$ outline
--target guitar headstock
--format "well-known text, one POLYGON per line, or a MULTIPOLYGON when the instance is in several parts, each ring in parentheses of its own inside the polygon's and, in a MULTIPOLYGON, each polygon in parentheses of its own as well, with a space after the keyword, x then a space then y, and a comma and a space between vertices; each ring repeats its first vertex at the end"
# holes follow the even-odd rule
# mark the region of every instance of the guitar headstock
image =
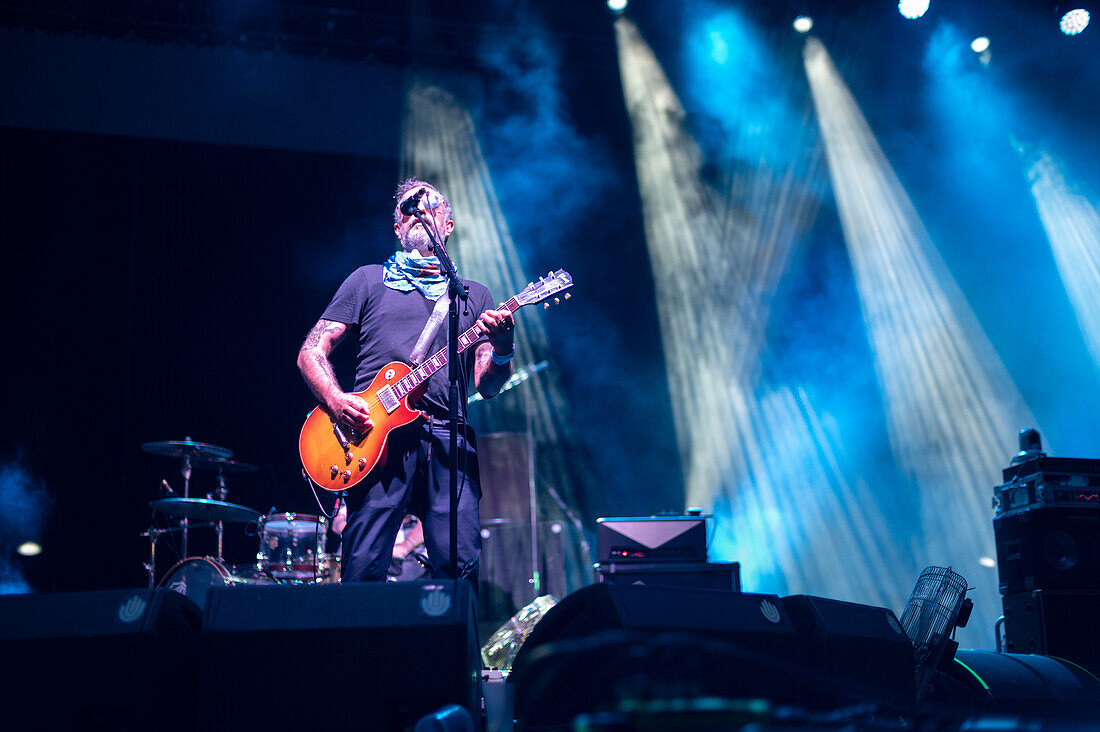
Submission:
MULTIPOLYGON (((571 288, 573 284, 571 275, 565 271, 560 269, 555 272, 551 272, 547 275, 539 278, 536 282, 529 283, 520 293, 516 295, 515 299, 520 306, 543 302, 571 288)), ((565 295, 568 300, 569 295, 565 295)))

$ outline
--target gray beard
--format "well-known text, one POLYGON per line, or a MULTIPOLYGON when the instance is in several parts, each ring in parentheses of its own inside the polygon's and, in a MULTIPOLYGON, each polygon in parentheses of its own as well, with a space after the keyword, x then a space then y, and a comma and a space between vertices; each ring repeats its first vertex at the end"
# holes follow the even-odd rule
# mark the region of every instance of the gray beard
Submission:
POLYGON ((433 244, 422 226, 410 230, 402 241, 402 246, 405 251, 411 251, 421 249, 429 250, 433 244))

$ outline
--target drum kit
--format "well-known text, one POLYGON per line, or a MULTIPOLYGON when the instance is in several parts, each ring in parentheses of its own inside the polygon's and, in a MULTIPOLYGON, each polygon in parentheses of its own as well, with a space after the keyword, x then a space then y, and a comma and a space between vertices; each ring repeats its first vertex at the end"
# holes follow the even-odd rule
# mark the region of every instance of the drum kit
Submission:
POLYGON ((150 539, 149 561, 145 564, 149 587, 164 587, 181 593, 202 607, 210 588, 260 584, 307 584, 339 582, 339 556, 326 553, 327 517, 295 513, 278 513, 273 510, 265 515, 249 507, 228 502, 226 474, 255 472, 257 468, 253 465, 233 459, 233 450, 215 445, 193 441, 188 437, 183 440, 144 443, 141 449, 151 454, 180 461, 180 473, 183 479, 183 496, 178 495, 165 480, 160 486, 168 496, 149 502, 155 516, 167 516, 170 520, 168 527, 151 527, 141 535, 150 539), (253 525, 259 541, 255 562, 244 564, 228 564, 223 557, 224 524, 244 524, 247 532, 253 525), (165 534, 180 534, 181 559, 158 580, 156 569, 157 543, 165 534), (217 542, 216 556, 189 556, 188 551, 189 532, 214 529, 217 542), (194 469, 216 472, 216 488, 204 498, 190 497, 190 478, 194 469))

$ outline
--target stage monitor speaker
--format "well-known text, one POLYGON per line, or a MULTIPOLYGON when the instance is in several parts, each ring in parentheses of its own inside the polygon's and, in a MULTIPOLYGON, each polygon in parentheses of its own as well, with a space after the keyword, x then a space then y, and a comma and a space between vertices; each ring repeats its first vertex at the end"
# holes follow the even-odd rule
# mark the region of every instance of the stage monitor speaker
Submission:
POLYGON ((796 661, 796 641, 793 628, 778 597, 711 590, 608 584, 588 585, 565 598, 539 621, 519 652, 510 678, 515 684, 515 708, 521 730, 567 723, 577 715, 626 698, 678 698, 684 696, 764 697, 794 702, 798 690, 791 688, 789 670, 796 661))
POLYGON ((201 686, 204 705, 200 717, 200 729, 227 730, 323 725, 348 729, 399 730, 449 703, 460 704, 476 716, 480 661, 476 638, 474 594, 466 582, 435 581, 404 583, 351 583, 340 585, 254 586, 214 589, 209 596, 202 641, 201 686))
POLYGON ((1100 626, 1097 622, 1100 617, 1100 592, 1050 592, 1038 591, 1018 593, 1002 597, 1005 622, 1006 650, 1013 653, 1049 655, 1067 659, 1087 668, 1094 674, 1100 675, 1100 626))
POLYGON ((1036 590, 1055 591, 1100 591, 1100 508, 1092 506, 1046 506, 997 517, 994 522, 1001 593, 1005 595, 1036 590))
POLYGON ((167 590, 126 590, 78 593, 0 596, 0 655, 7 673, 3 684, 6 716, 23 709, 32 729, 57 729, 67 726, 84 729, 143 730, 147 729, 192 730, 195 724, 197 645, 202 618, 201 610, 183 595, 167 590))
POLYGON ((806 688, 813 691, 820 702, 838 705, 845 701, 859 701, 873 698, 907 706, 915 702, 915 662, 913 646, 894 614, 889 609, 812 596, 799 595, 782 598, 782 603, 796 629, 799 645, 799 655, 808 671, 806 688))

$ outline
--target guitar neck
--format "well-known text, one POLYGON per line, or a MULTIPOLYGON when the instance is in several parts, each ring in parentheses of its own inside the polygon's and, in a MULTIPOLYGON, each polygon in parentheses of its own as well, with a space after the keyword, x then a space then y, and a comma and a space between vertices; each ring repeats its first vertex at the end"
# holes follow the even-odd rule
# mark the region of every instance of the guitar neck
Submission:
MULTIPOLYGON (((437 371, 448 363, 447 349, 441 349, 393 385, 395 395, 399 400, 410 393, 429 378, 437 371)), ((458 336, 458 350, 460 354, 483 337, 475 325, 458 336)), ((498 309, 513 313, 521 307, 514 295, 498 309)))

